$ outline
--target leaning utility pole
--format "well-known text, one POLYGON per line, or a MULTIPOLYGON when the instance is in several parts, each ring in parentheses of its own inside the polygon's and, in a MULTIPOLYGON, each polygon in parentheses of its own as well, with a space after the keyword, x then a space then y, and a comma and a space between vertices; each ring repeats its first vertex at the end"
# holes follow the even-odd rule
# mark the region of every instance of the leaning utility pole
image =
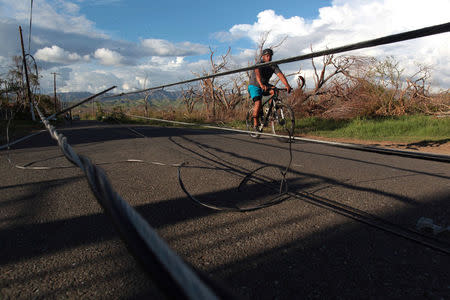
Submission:
POLYGON ((31 93, 30 85, 29 82, 27 66, 26 61, 24 46, 21 26, 19 26, 19 28, 21 43, 22 50, 23 66, 24 70, 26 79, 27 91, 27 95, 28 101, 30 105, 30 109, 32 117, 32 120, 35 121, 35 118, 31 93))
POLYGON ((50 73, 54 75, 54 108, 56 114, 57 111, 57 103, 56 88, 56 75, 59 75, 59 73, 54 72, 50 73))

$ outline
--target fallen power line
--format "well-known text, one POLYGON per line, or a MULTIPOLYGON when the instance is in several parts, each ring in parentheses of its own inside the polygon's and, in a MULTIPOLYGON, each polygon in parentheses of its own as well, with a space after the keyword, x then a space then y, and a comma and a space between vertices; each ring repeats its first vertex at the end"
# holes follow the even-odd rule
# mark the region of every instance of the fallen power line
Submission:
MULTIPOLYGON (((267 133, 261 132, 260 135, 272 137, 279 137, 286 138, 287 142, 290 139, 319 144, 323 144, 331 146, 356 150, 370 152, 379 153, 389 155, 394 155, 412 158, 436 161, 450 163, 450 155, 427 153, 393 149, 383 148, 372 146, 366 146, 362 145, 318 140, 299 137, 291 136, 283 136, 271 133, 267 133)), ((125 115, 135 118, 139 118, 159 122, 170 123, 179 125, 200 127, 209 129, 213 129, 248 134, 253 133, 253 132, 245 130, 223 127, 208 125, 197 123, 192 123, 154 118, 147 117, 129 114, 125 115)))
POLYGON ((87 178, 90 188, 100 204, 113 221, 122 238, 138 261, 143 265, 146 272, 158 283, 158 287, 169 297, 177 299, 221 299, 234 298, 228 291, 216 285, 206 278, 202 278, 175 253, 167 245, 164 241, 139 213, 120 196, 113 188, 104 171, 91 162, 89 158, 82 155, 78 155, 68 143, 66 137, 58 133, 45 117, 36 105, 35 107, 39 116, 49 132, 52 138, 56 140, 63 153, 68 160, 82 170, 87 178), (210 281, 206 285, 205 280, 210 281))
POLYGON ((163 85, 135 91, 123 93, 108 96, 104 98, 110 98, 133 94, 135 94, 149 91, 188 83, 202 80, 216 77, 228 75, 251 70, 269 65, 278 64, 282 64, 309 59, 326 55, 339 53, 372 47, 394 43, 442 33, 449 32, 450 30, 450 22, 441 24, 401 33, 365 41, 343 46, 325 50, 278 60, 247 67, 232 70, 213 74, 196 78, 163 85))
MULTIPOLYGON (((104 171, 91 162, 89 158, 82 155, 78 155, 68 143, 66 138, 62 134, 58 134, 54 127, 49 123, 49 119, 68 111, 115 88, 114 86, 106 90, 87 98, 72 106, 45 118, 39 108, 35 105, 38 114, 53 139, 55 139, 67 159, 83 171, 93 193, 105 211, 109 215, 131 252, 155 281, 164 293, 171 298, 206 299, 229 298, 235 298, 226 290, 216 285, 207 278, 187 264, 174 252, 170 249, 157 233, 134 208, 125 201, 112 187, 104 171)), ((280 64, 309 59, 316 57, 393 43, 446 32, 450 32, 450 22, 443 24, 424 28, 344 46, 270 62, 258 65, 228 71, 136 91, 108 96, 103 98, 108 98, 140 93, 215 77, 228 75, 251 70, 265 65, 280 64)), ((234 129, 205 125, 203 127, 225 130, 238 131, 234 129)), ((317 203, 322 199, 310 199, 309 195, 300 195, 317 203)), ((408 232, 400 234, 407 237, 412 233, 408 232)), ((168 122, 167 120, 154 119, 159 121, 168 122)), ((191 123, 177 122, 186 125, 191 123)), ((356 218, 356 214, 350 217, 356 218)), ((371 223, 377 223, 377 219, 371 223)), ((386 230, 390 229, 382 227, 386 230)))

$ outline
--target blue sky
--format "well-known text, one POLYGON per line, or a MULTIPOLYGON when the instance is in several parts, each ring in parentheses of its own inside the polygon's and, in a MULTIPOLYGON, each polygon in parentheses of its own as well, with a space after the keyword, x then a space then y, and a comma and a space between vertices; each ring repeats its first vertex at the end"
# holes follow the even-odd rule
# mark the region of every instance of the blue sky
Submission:
POLYGON ((86 15, 87 19, 95 20, 96 26, 107 30, 113 37, 137 42, 139 38, 150 37, 161 39, 169 39, 175 42, 181 42, 187 40, 197 43, 208 43, 215 42, 212 33, 223 31, 237 24, 252 23, 257 21, 257 14, 262 11, 275 8, 276 12, 287 18, 298 16, 311 20, 317 17, 319 13, 319 8, 331 4, 331 1, 286 1, 284 5, 278 5, 273 1, 258 1, 256 5, 254 1, 232 1, 220 2, 208 0, 200 1, 170 1, 163 3, 159 1, 86 1, 80 3, 80 13, 86 15))
MULTIPOLYGON (((96 92, 117 84, 116 92, 123 92, 150 87, 192 78, 210 70, 209 54, 211 49, 218 60, 230 46, 229 68, 246 66, 254 61, 258 43, 263 35, 267 34, 266 46, 274 46, 284 40, 283 44, 275 50, 274 60, 309 53, 311 46, 316 51, 345 45, 396 33, 449 22, 450 0, 391 0, 269 1, 263 0, 255 2, 229 0, 225 2, 206 0, 190 1, 62 0, 34 0, 31 53, 36 59, 40 68, 42 92, 50 93, 53 88, 53 72, 57 72, 57 92, 80 91, 96 92)), ((449 33, 440 35, 353 52, 347 54, 370 56, 382 59, 388 56, 394 56, 404 70, 405 76, 415 73, 419 64, 433 67, 431 82, 434 86, 446 89, 450 88, 449 33)), ((18 25, 22 25, 27 42, 31 0, 0 0, 0 74, 4 74, 11 62, 12 55, 20 55, 18 25)), ((286 74, 300 70, 309 85, 313 83, 312 68, 310 60, 279 66, 286 74)), ((320 58, 315 62, 320 68, 320 58)), ((288 79, 295 82, 295 76, 288 79)))

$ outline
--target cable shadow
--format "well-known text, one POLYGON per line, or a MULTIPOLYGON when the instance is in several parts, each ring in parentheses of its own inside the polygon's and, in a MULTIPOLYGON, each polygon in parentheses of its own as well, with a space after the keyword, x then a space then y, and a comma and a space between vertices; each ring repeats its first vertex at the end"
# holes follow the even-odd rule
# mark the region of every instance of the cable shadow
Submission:
MULTIPOLYGON (((360 192, 368 192, 382 196, 386 196, 392 199, 415 206, 416 208, 420 208, 421 213, 433 212, 433 209, 422 203, 412 198, 397 194, 378 190, 379 189, 356 186, 357 183, 372 182, 371 180, 363 181, 359 181, 352 184, 342 181, 333 180, 328 177, 320 176, 303 172, 295 172, 291 169, 291 173, 298 175, 293 178, 288 178, 287 183, 290 191, 297 191, 301 192, 319 186, 319 188, 312 191, 312 194, 324 189, 334 188, 338 188, 342 187, 360 192), (315 178, 315 181, 311 181, 311 178, 315 178), (324 188, 323 184, 328 184, 324 188)), ((202 150, 214 157, 214 159, 209 158, 211 162, 218 163, 224 166, 228 166, 227 161, 205 149, 211 149, 215 151, 227 154, 235 158, 247 158, 233 152, 226 151, 206 145, 185 137, 180 137, 197 146, 202 150)), ((416 226, 408 222, 411 220, 404 220, 396 218, 396 219, 390 221, 397 224, 410 224, 406 226, 416 226)), ((180 146, 184 149, 203 158, 208 159, 207 157, 187 147, 177 143, 180 146)), ((419 174, 410 174, 412 175, 396 176, 394 178, 402 178, 416 176, 419 174)), ((388 178, 378 178, 372 181, 386 180, 393 177, 388 175, 388 178)), ((330 200, 339 203, 343 201, 330 200)), ((258 161, 259 163, 264 165, 264 162, 258 161)), ((245 168, 240 168, 246 173, 245 168)), ((281 166, 271 164, 271 166, 281 166)), ((345 201, 341 204, 345 205, 345 201)))
MULTIPOLYGON (((265 219, 261 224, 253 222, 256 214, 238 214, 238 220, 231 221, 227 217, 225 223, 211 219, 207 228, 197 227, 186 236, 178 235, 169 235, 166 241, 189 239, 196 239, 203 242, 193 245, 186 242, 174 250, 197 268, 204 271, 238 293, 251 299, 281 299, 316 298, 327 299, 332 298, 359 299, 367 297, 389 299, 393 298, 416 299, 425 292, 431 292, 435 295, 444 296, 449 278, 448 269, 450 265, 450 258, 420 245, 362 224, 351 222, 326 226, 317 222, 320 215, 306 214, 299 209, 295 216, 280 220, 272 213, 276 210, 258 216, 265 219), (241 255, 231 261, 212 266, 206 262, 214 259, 214 255, 233 255, 227 252, 230 247, 235 248, 241 255), (223 229, 226 225, 239 227, 240 232, 230 231, 226 234, 223 229), (252 251, 255 245, 272 245, 275 240, 277 246, 266 246, 260 251, 252 251), (207 233, 215 237, 205 237, 205 230, 211 230, 207 233)), ((106 295, 105 291, 98 291, 98 286, 107 281, 120 282, 124 277, 145 279, 136 264, 132 262, 128 253, 118 251, 107 255, 103 255, 77 264, 76 268, 91 267, 106 260, 120 259, 127 262, 125 266, 121 263, 119 269, 101 276, 82 276, 88 278, 81 284, 81 279, 50 288, 52 290, 39 293, 39 297, 47 298, 79 290, 96 290, 96 296, 106 295)), ((66 264, 41 272, 32 271, 25 276, 14 279, 25 284, 30 280, 71 270, 74 266, 66 264)), ((138 286, 134 289, 125 289, 118 294, 136 299, 142 296, 155 295, 150 283, 138 286)), ((108 238, 96 229, 103 215, 90 216, 89 225, 90 231, 81 232, 84 236, 92 235, 98 243, 108 238)), ((157 207, 147 205, 139 208, 139 212, 166 215, 172 213, 174 207, 156 211, 157 207)), ((418 214, 416 210, 406 210, 399 213, 394 213, 385 216, 390 218, 407 217, 418 214)), ((49 255, 69 248, 63 247, 55 251, 50 247, 34 256, 49 255)), ((431 205, 448 208, 447 199, 442 196, 431 205)), ((60 227, 62 232, 53 237, 53 232, 47 232, 47 236, 57 239, 72 233, 60 227)), ((70 224, 71 231, 80 225, 79 221, 71 219, 62 221, 70 224)), ((106 231, 111 232, 109 220, 105 217, 106 231)), ((59 224, 50 224, 38 230, 47 230, 59 224)), ((87 239, 83 244, 92 244, 87 239)), ((40 226, 40 224, 30 224, 30 226, 40 226)), ((111 239, 117 238, 114 234, 111 239)), ((181 208, 175 205, 175 209, 181 208)))
POLYGON ((65 156, 61 154, 61 155, 54 156, 43 159, 33 161, 28 163, 22 166, 27 167, 28 167, 41 162, 44 162, 59 158, 65 158, 65 156))
MULTIPOLYGON (((109 223, 103 214, 88 215, 69 219, 39 224, 24 224, 0 231, 1 241, 7 241, 5 246, 0 248, 0 263, 3 264, 20 260, 39 255, 46 251, 55 252, 85 244, 97 242, 103 239, 116 238, 116 234, 111 232, 109 223), (17 247, 17 243, 22 246, 17 247)), ((153 226, 157 228, 185 221, 204 217, 216 213, 205 208, 196 206, 185 198, 179 198, 141 206, 137 208, 153 226), (170 212, 165 214, 159 212, 170 212)), ((409 203, 417 204, 413 199, 402 197, 395 194, 382 192, 375 189, 355 187, 326 177, 295 171, 296 177, 288 179, 289 186, 298 189, 312 188, 320 184, 327 183, 360 191, 365 191, 379 194, 400 200, 409 201, 409 203), (300 177, 314 177, 320 180, 316 183, 302 183, 300 177)), ((236 191, 232 189, 224 189, 218 192, 201 193, 199 197, 218 199, 231 206, 229 194, 236 191)), ((30 202, 39 190, 42 190, 42 183, 30 183, 34 189, 25 197, 14 197, 6 205, 22 201, 30 202)), ((233 175, 245 176, 249 170, 228 167, 226 163, 212 159, 188 149, 194 154, 209 162, 217 163, 233 170, 233 175)), ((55 180, 44 184, 45 189, 52 185, 67 184, 70 180, 55 180)), ((249 158, 229 152, 227 154, 245 159, 249 158)), ((22 185, 0 187, 1 190, 22 185)), ((253 162, 262 165, 266 162, 253 160, 253 162)), ((84 177, 80 176, 71 180, 77 180, 84 177)), ((279 165, 273 164, 274 167, 284 167, 279 165)), ((241 201, 245 199, 232 199, 241 201)))
MULTIPOLYGON (((414 205, 419 205, 418 202, 411 198, 393 193, 378 190, 374 188, 357 186, 353 184, 350 184, 344 181, 337 180, 333 178, 310 173, 296 171, 291 168, 288 173, 295 176, 301 180, 297 183, 298 179, 288 179, 288 184, 290 189, 303 189, 306 187, 301 179, 304 178, 315 179, 322 184, 330 186, 337 186, 361 192, 367 192, 392 198, 399 201, 414 205)), ((188 142, 199 146, 204 149, 210 149, 219 153, 227 155, 237 159, 249 161, 260 166, 266 165, 278 168, 283 168, 283 165, 269 164, 266 162, 255 158, 251 158, 237 153, 223 150, 219 148, 204 144, 185 137, 178 137, 181 139, 188 141, 188 142)), ((221 158, 222 162, 217 159, 213 159, 206 156, 184 146, 170 138, 168 139, 178 146, 191 153, 209 161, 218 164, 222 166, 232 168, 221 158)), ((250 170, 246 170, 241 167, 240 170, 236 170, 236 173, 242 174, 246 174, 250 172, 250 170)), ((286 148, 284 150, 289 151, 286 148)))
MULTIPOLYGON (((131 133, 124 125, 112 125, 94 121, 86 121, 86 125, 75 128, 55 128, 59 133, 63 133, 67 138, 69 143, 73 146, 88 144, 99 143, 117 140, 130 139, 131 133)), ((172 136, 178 136, 186 134, 195 135, 201 135, 210 134, 212 131, 191 129, 172 127, 163 127, 165 128, 141 125, 137 125, 136 128, 145 135, 152 138, 172 136)), ((56 142, 47 134, 44 139, 42 136, 35 136, 25 141, 11 146, 11 150, 56 146, 56 142)), ((133 138, 143 138, 132 134, 133 138)))
MULTIPOLYGON (((310 223, 311 229, 310 234, 299 239, 291 238, 288 242, 255 254, 251 254, 243 258, 208 269, 210 273, 237 289, 244 295, 251 299, 420 299, 438 299, 449 295, 448 283, 450 279, 448 271, 450 264, 449 256, 416 243, 359 223, 351 223, 323 228, 317 231, 314 223, 310 223)), ((385 215, 386 218, 409 218, 421 213, 419 209, 413 209, 385 215)), ((448 198, 443 194, 439 199, 429 204, 448 209, 448 198)))
MULTIPOLYGON (((347 228, 345 233, 339 232, 339 234, 332 230, 325 230, 322 234, 327 234, 327 246, 330 242, 332 248, 336 242, 336 247, 332 249, 333 256, 321 252, 328 252, 328 247, 324 250, 319 250, 322 254, 314 256, 315 250, 322 249, 324 242, 320 243, 317 238, 311 237, 310 243, 304 240, 296 241, 281 246, 249 257, 248 259, 242 259, 230 264, 226 264, 218 268, 211 269, 211 272, 230 279, 233 284, 235 282, 233 276, 244 280, 234 286, 241 289, 243 281, 247 285, 251 285, 251 290, 249 293, 253 296, 257 297, 261 296, 262 299, 274 296, 285 297, 294 297, 306 292, 306 296, 327 296, 340 295, 340 287, 344 286, 343 294, 351 299, 350 288, 344 285, 349 283, 343 281, 343 279, 337 279, 338 283, 332 282, 335 276, 340 276, 345 277, 346 272, 354 272, 358 264, 352 261, 350 270, 343 271, 334 269, 330 270, 336 272, 333 276, 330 274, 322 275, 328 271, 322 271, 328 266, 323 262, 327 262, 332 268, 338 268, 344 265, 348 265, 348 261, 352 259, 352 255, 345 251, 356 251, 353 247, 365 247, 360 240, 367 241, 367 230, 361 229, 362 232, 353 228, 347 228), (314 262, 306 261, 305 266, 301 266, 300 270, 305 272, 298 272, 290 271, 284 272, 278 271, 278 268, 286 266, 288 271, 292 269, 290 263, 305 260, 309 258, 314 262), (312 279, 317 279, 304 289, 297 286, 302 284, 305 278, 304 274, 312 270, 318 274, 314 273, 312 279), (277 290, 278 285, 278 289, 289 288, 294 288, 289 290, 288 295, 280 295, 272 293, 277 290), (319 281, 331 281, 332 288, 324 286, 324 289, 319 289, 322 288, 319 281), (267 287, 262 289, 262 291, 255 291, 252 289, 259 289, 261 282, 267 283, 267 287), (283 276, 292 276, 303 276, 301 281, 290 278, 286 278, 283 276), (291 286, 279 282, 284 280, 295 285, 291 286), (301 254, 299 257, 299 252, 305 251, 312 256, 301 254), (248 276, 254 275, 254 278, 246 278, 240 272, 248 276), (288 260, 288 265, 286 265, 286 258, 293 260, 288 260), (268 288, 270 287, 272 294, 269 294, 268 288), (321 294, 316 294, 318 288, 321 294), (350 244, 349 248, 343 244, 350 244), (268 277, 266 275, 263 271, 267 271, 268 277), (254 270, 253 273, 247 271, 254 270), (325 261, 320 262, 321 258, 325 261), (259 281, 253 280, 255 278, 259 281), (344 260, 339 259, 344 258, 344 260)), ((178 222, 179 216, 172 217, 173 223, 167 223, 167 219, 171 219, 170 215, 180 214, 185 216, 184 220, 196 218, 213 214, 210 210, 207 214, 205 209, 197 208, 191 208, 188 206, 181 205, 181 199, 175 199, 165 207, 165 210, 161 210, 160 203, 147 205, 138 207, 138 210, 145 216, 150 216, 146 218, 151 220, 152 225, 157 218, 156 215, 159 215, 160 228, 178 222), (205 211, 204 215, 197 211, 205 211), (187 212, 183 211, 186 207, 187 212), (191 216, 194 211, 194 217, 191 216)), ((31 257, 43 254, 50 250, 51 254, 59 251, 88 243, 90 238, 96 242, 104 240, 105 235, 101 236, 100 238, 96 236, 98 223, 100 218, 100 222, 108 223, 108 231, 111 232, 109 221, 104 219, 102 214, 90 216, 82 222, 71 219, 62 221, 64 224, 67 220, 71 224, 66 229, 63 234, 70 236, 70 232, 78 225, 82 225, 82 229, 78 234, 80 239, 79 244, 68 243, 68 246, 63 241, 54 248, 45 248, 45 246, 34 254, 31 250, 31 257), (88 236, 92 234, 94 238, 88 236)), ((374 270, 368 273, 373 274, 368 280, 365 276, 363 280, 358 281, 352 274, 348 275, 353 280, 357 280, 350 283, 352 287, 355 283, 370 283, 374 276, 376 277, 372 286, 376 288, 378 284, 382 284, 381 278, 383 274, 375 273, 383 268, 374 270)), ((0 233, 0 240, 4 241, 7 238, 13 239, 18 236, 21 240, 23 236, 29 234, 21 231, 4 235, 2 230, 0 233)), ((281 228, 291 222, 301 221, 306 222, 308 218, 293 218, 286 223, 280 222, 276 223, 277 228, 281 228)), ((361 269, 361 263, 364 263, 363 258, 367 256, 367 251, 362 253, 364 249, 358 249, 359 266, 361 269)), ((43 246, 49 237, 59 239, 61 238, 61 234, 57 235, 50 234, 40 241, 43 246)), ((217 244, 218 247, 222 247, 230 243, 236 242, 233 239, 229 240, 224 239, 217 244)), ((396 257, 388 252, 387 257, 389 264, 396 264, 396 257)), ((369 262, 375 264, 377 263, 376 258, 382 260, 387 258, 377 254, 369 262)), ((399 273, 406 270, 406 267, 394 267, 388 271, 393 271, 399 273)), ((448 207, 447 202, 443 202, 447 199, 443 196, 437 205, 448 207)), ((426 264, 430 262, 430 259, 423 263, 424 269, 419 269, 424 271, 433 270, 430 268, 425 268, 426 264)), ((377 250, 383 251, 386 249, 379 247, 387 247, 386 245, 383 246, 376 246, 374 251, 377 250)), ((30 227, 26 228, 27 231, 32 231, 30 226, 39 226, 42 224, 28 224, 30 227)), ((378 242, 386 244, 385 237, 383 238, 378 238, 378 242)), ((368 290, 356 287, 356 291, 367 292, 368 290)), ((225 165, 227 163, 220 160, 218 155, 215 160, 225 165)), ((196 251, 206 251, 206 245, 205 248, 197 247, 196 251)), ((391 275, 386 277, 394 282, 395 276, 391 275)), ((253 230, 250 235, 257 235, 258 230, 253 230)), ((204 196, 215 196, 217 193, 211 193, 204 196)), ((61 226, 61 223, 54 224, 52 221, 52 226, 61 226)), ((395 243, 389 243, 388 247, 394 247, 395 243)), ((418 250, 420 254, 426 255, 428 253, 418 250)), ((403 284, 409 286, 409 282, 404 280, 403 284)), ((109 239, 116 238, 115 234, 112 234, 109 239)), ((0 250, 0 257, 3 257, 3 250, 0 250)), ((392 290, 388 290, 387 295, 391 295, 392 290)), ((228 190, 223 190, 224 194, 227 194, 228 190)), ((188 203, 192 206, 192 203, 183 199, 188 203)), ((239 240, 245 236, 241 234, 239 240)), ((445 259, 443 266, 447 266, 445 259)), ((375 296, 381 295, 377 291, 375 296)), ((9 249, 14 252, 13 246, 9 249)), ((39 227, 44 230, 49 228, 39 227)), ((356 274, 363 275, 360 271, 356 274)), ((16 259, 16 261, 24 259, 22 258, 16 259)), ((430 265, 436 266, 435 262, 430 265)), ((2 263, 4 258, 0 258, 2 263)), ((413 262, 413 260, 408 260, 408 262, 413 262)), ((78 288, 75 284, 73 288, 78 288)), ((384 293, 388 288, 384 288, 384 293)), ((439 261, 442 266, 442 260, 439 261)), ((410 273, 406 272, 409 277, 410 273)), ((209 249, 212 246, 208 245, 209 249)), ((420 275, 420 272, 415 275, 420 275)), ((35 233, 40 232, 36 230, 35 233)), ((299 172, 297 174, 303 174, 299 172)), ((325 284, 331 284, 328 282, 325 284)))
MULTIPOLYGON (((440 175, 439 174, 420 171, 404 168, 402 168, 390 165, 374 162, 341 156, 307 151, 303 150, 298 150, 293 148, 292 151, 297 153, 301 153, 319 156, 321 156, 351 161, 358 162, 370 165, 385 167, 392 169, 414 173, 424 175, 446 179, 450 179, 450 176, 440 175)), ((240 142, 256 144, 261 145, 272 148, 281 149, 285 149, 287 146, 277 146, 273 144, 264 143, 263 140, 257 141, 246 139, 241 139, 228 135, 223 138, 234 140, 239 140, 240 142)), ((294 144, 310 144, 312 143, 295 141, 294 144)), ((321 146, 328 147, 334 147, 331 145, 321 144, 321 146)), ((345 149, 351 151, 359 151, 352 149, 345 149)), ((378 155, 384 155, 382 154, 375 154, 378 155)), ((412 157, 408 159, 413 159, 412 157)))
MULTIPOLYGON (((0 250, 0 265, 8 264, 28 259, 45 254, 51 254, 84 245, 119 238, 115 230, 111 230, 111 223, 108 217, 102 213, 75 217, 43 223, 27 223, 16 225, 0 230, 0 240, 4 241, 0 250)), ((157 229, 163 227, 191 220, 202 218, 217 213, 206 208, 196 205, 186 197, 183 197, 139 206, 135 209, 148 220, 149 224, 157 229)), ((9 202, 14 203, 18 201, 30 201, 33 199, 27 196, 25 200, 19 197, 12 198, 9 202)), ((206 198, 215 198, 216 192, 199 195, 206 198)), ((231 191, 235 189, 233 189, 223 191, 224 196, 231 191)))
POLYGON ((408 149, 419 149, 416 147, 436 147, 450 142, 450 140, 448 137, 447 139, 435 140, 423 140, 418 142, 412 143, 407 144, 406 147, 408 149))

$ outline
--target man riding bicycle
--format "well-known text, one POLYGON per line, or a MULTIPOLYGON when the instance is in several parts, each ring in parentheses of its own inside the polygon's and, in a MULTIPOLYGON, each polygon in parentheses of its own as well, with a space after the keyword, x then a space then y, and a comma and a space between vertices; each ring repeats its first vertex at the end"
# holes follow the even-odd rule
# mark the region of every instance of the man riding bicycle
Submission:
MULTIPOLYGON (((269 84, 269 80, 274 73, 277 75, 286 87, 289 94, 292 89, 283 73, 282 73, 277 64, 273 65, 264 66, 255 69, 251 71, 249 82, 248 91, 250 96, 254 103, 253 116, 253 125, 256 129, 259 126, 258 121, 262 103, 262 96, 272 96, 274 93, 273 86, 269 84)), ((266 63, 272 61, 273 51, 268 48, 262 51, 261 59, 259 63, 266 63)))

